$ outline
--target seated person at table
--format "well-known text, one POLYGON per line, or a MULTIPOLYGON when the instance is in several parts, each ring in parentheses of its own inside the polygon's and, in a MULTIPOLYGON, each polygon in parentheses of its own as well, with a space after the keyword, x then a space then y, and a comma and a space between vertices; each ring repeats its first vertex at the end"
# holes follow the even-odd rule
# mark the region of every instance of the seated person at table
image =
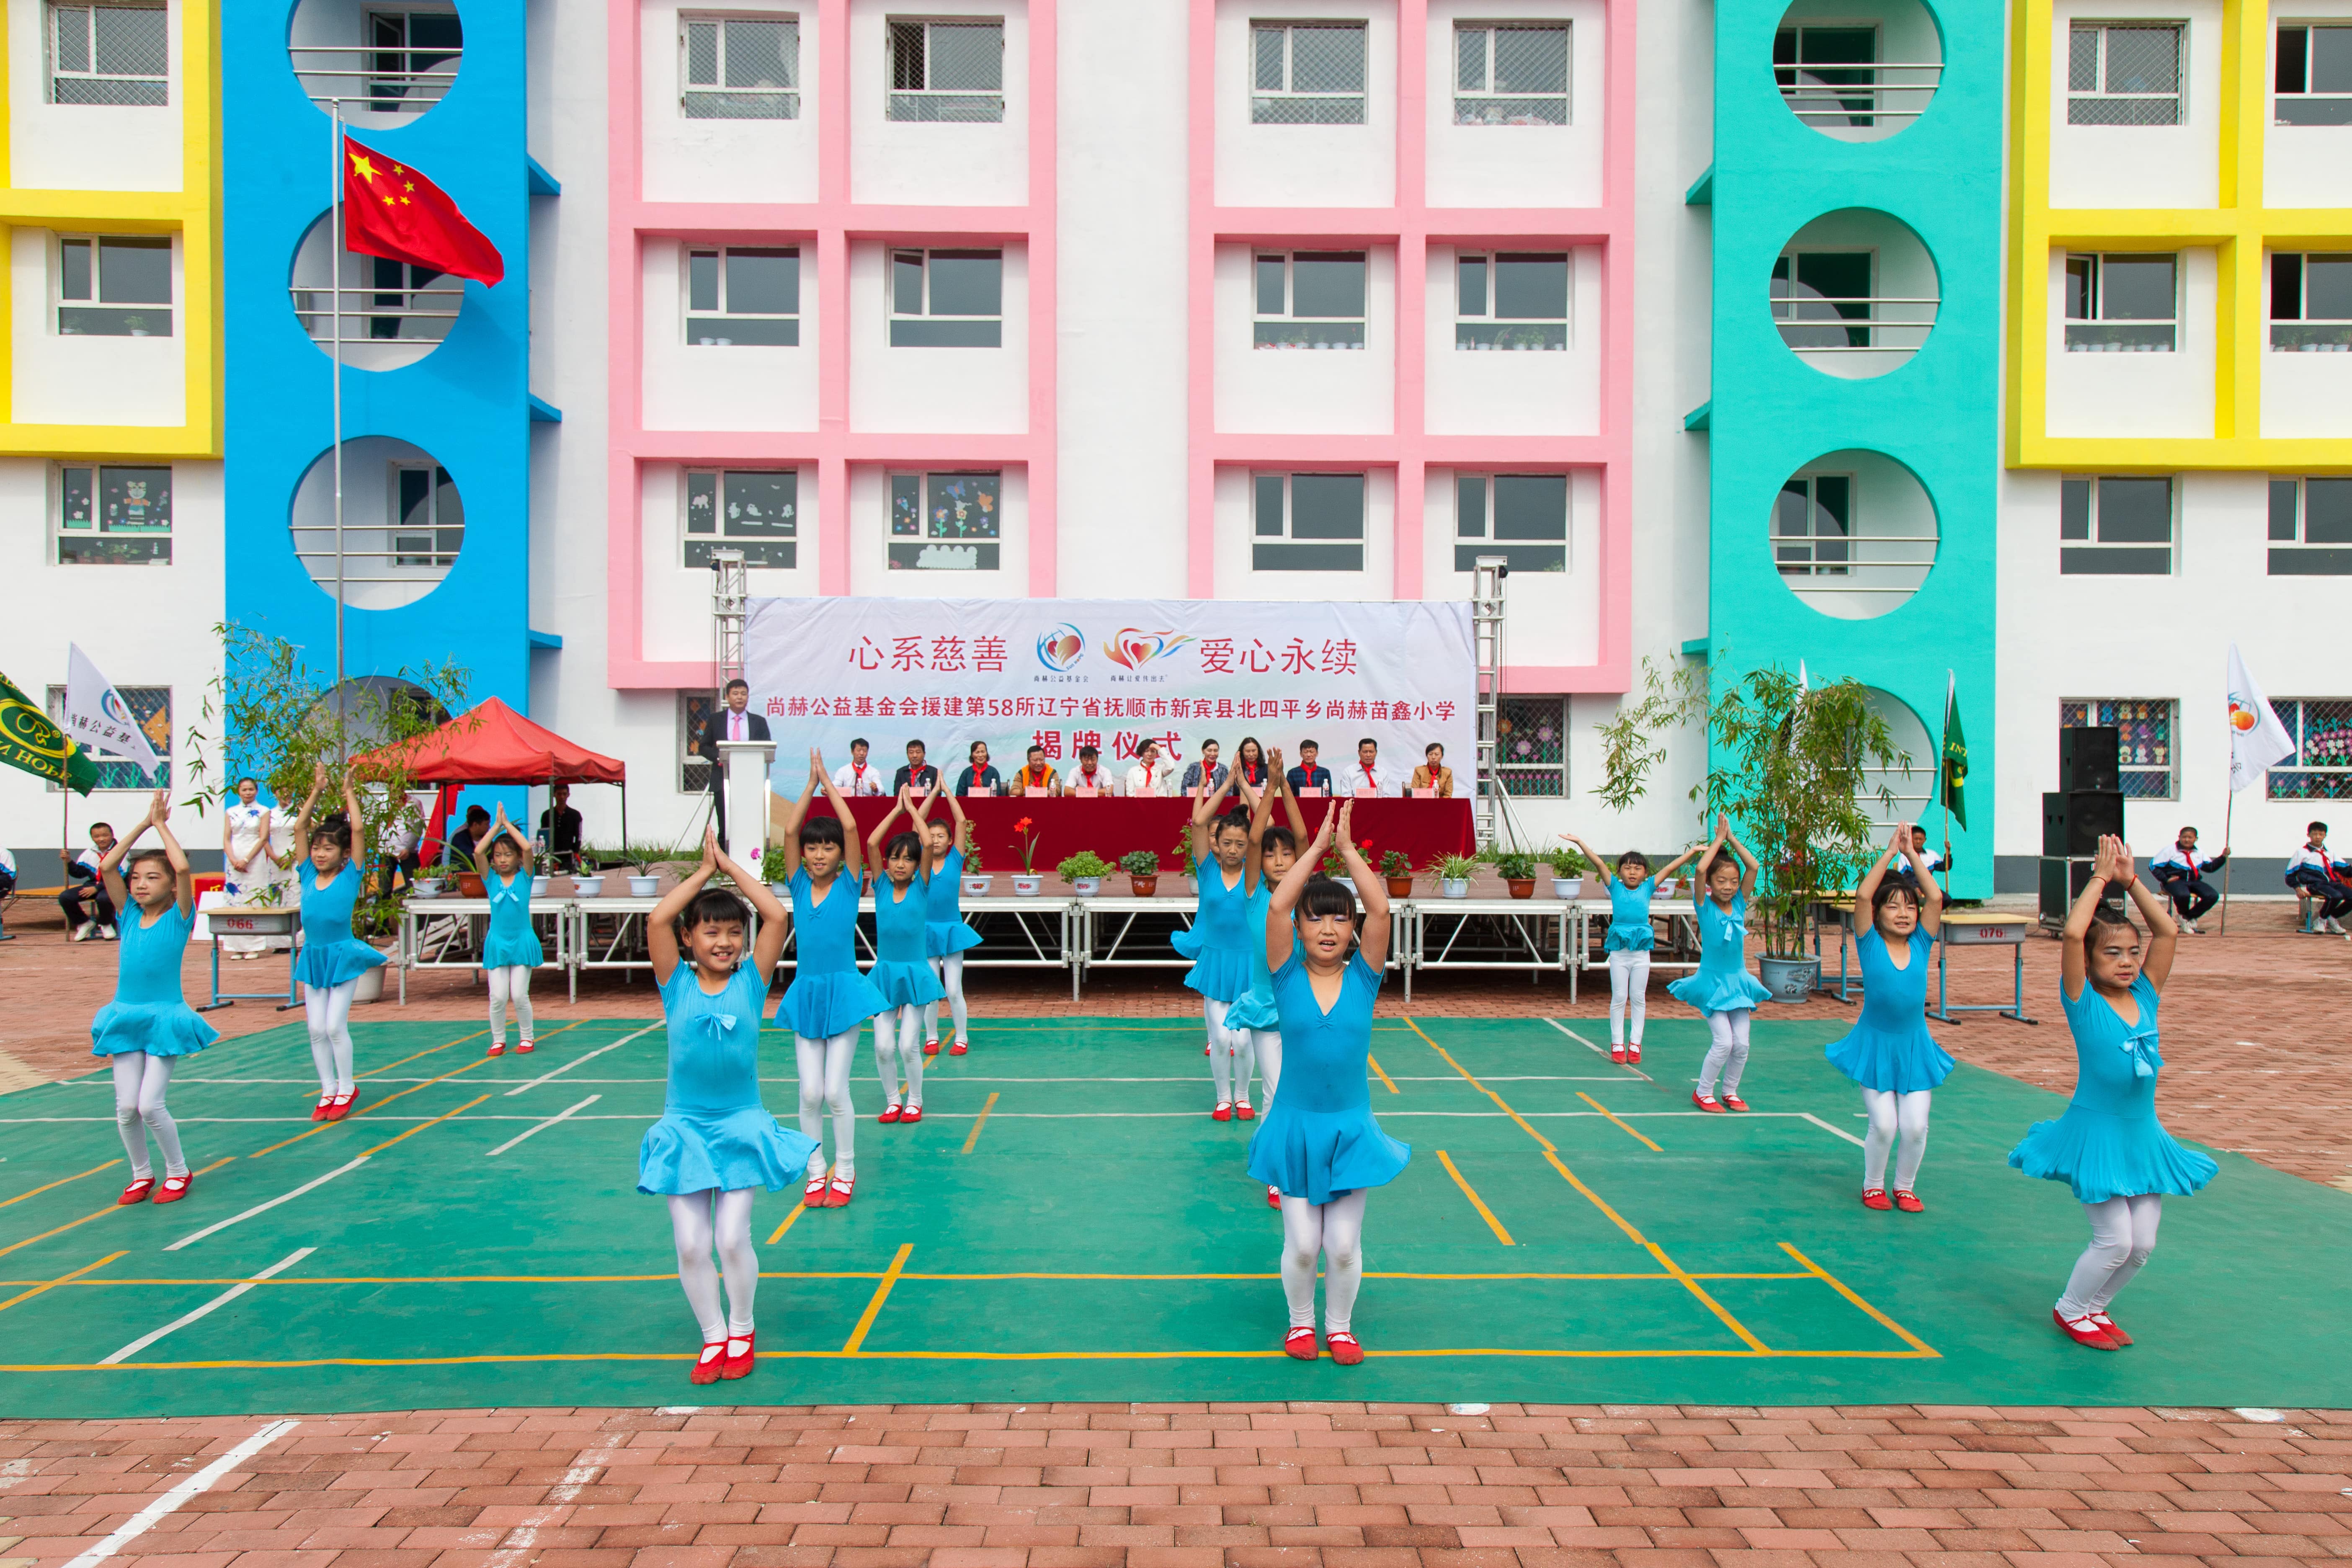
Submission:
POLYGON ((461 869, 478 869, 478 855, 489 837, 490 817, 488 810, 477 805, 467 808, 462 827, 449 838, 447 858, 461 869))
POLYGON ((2202 856, 2199 851, 2199 831, 2191 826, 2180 828, 2172 849, 2150 861, 2150 871, 2179 916, 2182 929, 2189 934, 2201 934, 2195 921, 2220 902, 2219 892, 2205 879, 2206 873, 2223 865, 2230 858, 2227 846, 2219 856, 2202 856))
POLYGON ((1055 770, 1046 762, 1045 748, 1040 744, 1033 744, 1026 749, 1024 765, 1014 776, 1008 787, 1008 793, 1022 796, 1031 790, 1040 791, 1049 795, 1056 792, 1058 777, 1055 770))
POLYGON ((1220 743, 1212 738, 1201 743, 1199 759, 1186 767, 1181 776, 1179 788, 1181 794, 1190 797, 1199 791, 1213 794, 1222 788, 1230 770, 1219 762, 1220 743))
POLYGON ((953 793, 958 796, 997 795, 1003 793, 1003 777, 991 763, 989 749, 985 742, 975 741, 969 749, 967 766, 958 774, 953 793))
POLYGON ((1123 793, 1129 797, 1154 797, 1168 795, 1174 775, 1172 767, 1160 760, 1159 742, 1146 739, 1139 752, 1137 764, 1129 769, 1125 777, 1123 793))
POLYGON ((2333 858, 2326 847, 2327 824, 2316 821, 2307 824, 2307 840, 2287 859, 2284 879, 2290 888, 2313 899, 2316 904, 2316 930, 2334 934, 2347 934, 2339 921, 2344 914, 2352 911, 2352 887, 2347 887, 2338 875, 2346 864, 2333 858))
POLYGON ((68 928, 68 940, 78 942, 94 938, 117 940, 117 906, 100 871, 103 857, 112 850, 116 837, 110 824, 95 823, 88 829, 93 847, 68 858, 60 850, 67 883, 58 898, 68 928))
POLYGON ((568 784, 558 784, 551 789, 550 807, 541 813, 537 837, 544 849, 554 857, 558 868, 568 871, 577 868, 583 841, 583 820, 581 813, 569 805, 570 788, 568 784))
POLYGON ((1092 746, 1079 746, 1078 751, 1078 765, 1071 771, 1068 781, 1062 785, 1063 795, 1075 795, 1083 789, 1090 789, 1097 795, 1117 795, 1118 791, 1110 775, 1103 771, 1101 751, 1092 746))
POLYGON ((1401 793, 1400 782, 1391 772, 1386 775, 1386 784, 1382 782, 1383 774, 1379 763, 1377 742, 1369 737, 1358 742, 1356 763, 1340 778, 1339 788, 1343 795, 1380 796, 1383 792, 1393 796, 1401 793))
POLYGON ((1287 770, 1286 781, 1293 795, 1303 795, 1309 791, 1327 795, 1332 791, 1333 781, 1330 770, 1318 764, 1319 748, 1318 742, 1309 740, 1301 742, 1299 749, 1300 763, 1287 770))
POLYGON ((897 770, 892 781, 890 794, 895 795, 910 788, 919 793, 929 791, 938 781, 938 770, 926 763, 926 745, 921 740, 909 740, 906 745, 907 763, 897 770))
POLYGON ((885 782, 877 765, 869 764, 870 745, 865 738, 856 738, 851 743, 851 761, 835 771, 832 781, 837 790, 848 798, 881 796, 885 792, 885 782))
POLYGON ((1454 775, 1451 769, 1444 765, 1444 746, 1437 742, 1431 742, 1425 749, 1425 763, 1412 772, 1408 788, 1414 793, 1423 789, 1433 789, 1437 798, 1451 798, 1454 791, 1454 775))
POLYGON ((1923 868, 1931 876, 1942 870, 1946 862, 1941 854, 1928 847, 1927 830, 1915 825, 1911 830, 1908 854, 1900 858, 1891 872, 1907 884, 1916 886, 1917 868, 1923 868))

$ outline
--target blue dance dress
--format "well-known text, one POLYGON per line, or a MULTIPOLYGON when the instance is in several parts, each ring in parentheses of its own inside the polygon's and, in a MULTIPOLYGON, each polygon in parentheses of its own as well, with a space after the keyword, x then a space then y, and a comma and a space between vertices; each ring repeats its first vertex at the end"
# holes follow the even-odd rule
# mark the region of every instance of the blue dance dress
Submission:
POLYGON ((877 959, 866 975, 888 1007, 919 1006, 941 999, 945 993, 926 960, 929 890, 919 872, 900 897, 886 877, 876 887, 877 959))
POLYGON ((1706 1015, 1753 1008, 1769 998, 1769 991, 1745 969, 1746 897, 1738 895, 1727 909, 1702 893, 1694 905, 1701 941, 1701 962, 1696 972, 1669 984, 1669 994, 1706 1015))
POLYGON ((1654 946, 1654 931, 1651 922, 1651 905, 1656 890, 1656 879, 1645 877, 1638 887, 1629 889, 1620 879, 1612 878, 1606 884, 1612 908, 1610 923, 1604 941, 1604 952, 1652 952, 1654 946))
POLYGON ((1359 953, 1351 955, 1342 974, 1339 996, 1327 1015, 1317 998, 1303 955, 1295 946, 1289 960, 1271 977, 1284 1050, 1279 1089, 1250 1143, 1248 1171, 1254 1178, 1276 1187, 1283 1195, 1321 1205, 1349 1192, 1388 1184, 1407 1166, 1411 1148, 1383 1132, 1370 1109, 1368 1059, 1373 1007, 1381 978, 1359 953))
POLYGON ((667 1082, 663 1114, 641 1140, 638 1191, 654 1195, 761 1187, 773 1192, 799 1184, 817 1144, 803 1133, 781 1127, 761 1103, 757 1073, 757 1050, 765 984, 750 964, 739 966, 721 993, 705 993, 692 963, 680 962, 661 991, 668 1035, 667 1082))
POLYGON ((835 877, 822 902, 814 900, 812 879, 803 866, 790 881, 796 942, 796 975, 777 1006, 776 1021, 800 1037, 822 1040, 854 1030, 887 1006, 880 991, 856 967, 856 930, 859 907, 856 881, 845 872, 835 877))
POLYGON ((961 916, 961 879, 965 859, 961 848, 950 851, 929 881, 925 939, 926 956, 936 960, 978 946, 982 939, 961 916))
POLYGON ((1278 1029, 1279 1016, 1275 1002, 1267 955, 1266 934, 1272 887, 1261 873, 1255 891, 1250 896, 1244 914, 1249 929, 1250 984, 1245 992, 1230 1005, 1225 1021, 1228 1031, 1278 1029))
POLYGON ((505 879, 494 871, 484 873, 484 887, 492 909, 484 949, 483 967, 491 968, 522 965, 536 969, 543 961, 543 952, 530 921, 529 906, 533 879, 522 870, 505 879))
POLYGON ((1198 860, 1194 872, 1199 889, 1198 909, 1192 927, 1176 945, 1178 952, 1195 961, 1182 980, 1185 985, 1210 999, 1233 1004, 1249 990, 1251 973, 1248 921, 1253 897, 1245 870, 1235 873, 1235 882, 1227 886, 1224 869, 1214 858, 1198 860))
POLYGON ((2131 986, 2140 1021, 2130 1026, 2087 981, 2079 998, 2067 998, 2062 982, 2060 998, 2077 1050, 2078 1078, 2073 1100, 2061 1118, 2034 1124, 2009 1155, 2009 1164, 2036 1177, 2067 1182, 2080 1203, 2095 1204, 2116 1197, 2155 1194, 2192 1194, 2219 1172, 2215 1160, 2174 1140, 2156 1118, 2155 1095, 2162 1062, 2158 1044, 2158 995, 2144 973, 2131 986))
POLYGON ((1954 1068, 1954 1059, 1938 1046, 1925 1026, 1924 1010, 1935 937, 1919 928, 1910 933, 1907 963, 1897 969, 1884 938, 1874 925, 1862 932, 1856 942, 1864 987, 1862 1008, 1853 1029, 1824 1049, 1828 1061, 1862 1088, 1904 1094, 1939 1087, 1954 1068))
POLYGON ((303 944, 293 967, 293 977, 307 986, 331 989, 386 963, 385 956, 355 938, 351 922, 363 877, 358 867, 349 861, 323 885, 317 882, 315 867, 305 860, 298 874, 300 895, 299 909, 303 944))
POLYGON ((194 928, 193 915, 183 912, 175 902, 149 921, 135 904, 126 910, 118 923, 120 944, 117 990, 113 1000, 101 1008, 92 1019, 93 1056, 109 1056, 128 1052, 170 1057, 192 1054, 220 1037, 184 1001, 181 978, 183 955, 194 928))

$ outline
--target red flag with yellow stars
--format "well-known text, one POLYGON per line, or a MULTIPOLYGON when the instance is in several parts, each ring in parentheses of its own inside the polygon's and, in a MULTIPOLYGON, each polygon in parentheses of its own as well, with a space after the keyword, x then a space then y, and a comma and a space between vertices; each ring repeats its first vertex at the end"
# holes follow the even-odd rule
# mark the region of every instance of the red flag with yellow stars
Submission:
POLYGON ((503 258, 488 239, 467 221, 450 196, 415 170, 344 137, 345 244, 351 251, 395 260, 495 286, 504 276, 503 258))

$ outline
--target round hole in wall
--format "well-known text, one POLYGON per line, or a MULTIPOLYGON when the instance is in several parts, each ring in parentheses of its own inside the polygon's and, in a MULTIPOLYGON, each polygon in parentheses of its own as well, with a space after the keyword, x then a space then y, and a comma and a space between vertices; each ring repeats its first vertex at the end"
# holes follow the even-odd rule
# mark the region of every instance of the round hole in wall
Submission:
POLYGON ((356 131, 381 130, 407 124, 439 102, 456 83, 462 57, 462 29, 457 6, 443 0, 404 0, 397 5, 369 4, 362 0, 300 0, 292 16, 288 43, 289 63, 305 94, 323 112, 336 112, 356 131))
POLYGON ((308 229, 291 262, 289 304, 305 331, 324 354, 357 370, 383 371, 404 367, 427 356, 447 337, 465 304, 464 280, 393 259, 344 251, 335 256, 332 214, 323 212, 308 229))
POLYGON ((1882 210, 1857 207, 1835 210, 1810 221, 1790 237, 1772 263, 1769 294, 1773 324, 1785 346, 1805 363, 1828 374, 1847 379, 1868 379, 1887 374, 1908 363, 1932 334, 1940 303, 1938 269, 1925 244, 1909 226, 1882 210))
POLYGON ((421 600, 445 579, 464 547, 465 516, 457 482, 430 454, 407 442, 379 436, 347 439, 343 445, 341 529, 336 525, 333 452, 321 453, 297 487, 289 521, 292 545, 312 581, 331 596, 341 583, 345 603, 352 608, 390 610, 421 600))
POLYGON ((1794 0, 1780 18, 1773 41, 1773 76, 1785 106, 1802 124, 1834 140, 1874 142, 1898 134, 1924 114, 1939 83, 1942 68, 1941 35, 1933 15, 1917 0, 1794 0))
POLYGON ((1768 536, 1774 566, 1785 585, 1810 607, 1840 619, 1870 619, 1894 611, 1912 597, 1933 567, 1939 538, 1932 499, 1909 468, 1885 454, 1864 448, 1830 452, 1804 465, 1785 479, 1772 504, 1768 536))
POLYGON ((1863 783, 1856 798, 1864 815, 1873 823, 1881 846, 1894 826, 1903 822, 1922 823, 1927 819, 1940 766, 1940 756, 1926 724, 1906 701, 1880 689, 1871 688, 1867 700, 1870 711, 1887 725, 1889 747, 1895 757, 1908 762, 1883 767, 1869 760, 1862 771, 1863 783))

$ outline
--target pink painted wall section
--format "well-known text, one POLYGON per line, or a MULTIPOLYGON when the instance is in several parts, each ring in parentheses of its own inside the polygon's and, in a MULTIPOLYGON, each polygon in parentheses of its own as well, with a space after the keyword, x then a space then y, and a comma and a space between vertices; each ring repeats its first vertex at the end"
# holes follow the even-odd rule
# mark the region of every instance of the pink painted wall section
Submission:
POLYGON ((710 685, 714 672, 702 661, 654 660, 645 658, 642 468, 649 463, 807 463, 817 469, 819 588, 825 595, 847 594, 850 583, 849 470, 851 464, 995 465, 1026 471, 1031 597, 1055 593, 1056 293, 1056 0, 1027 0, 1029 60, 1027 204, 1016 206, 923 206, 850 201, 849 0, 815 0, 818 199, 811 204, 653 203, 644 199, 641 32, 635 0, 611 0, 607 9, 611 170, 608 584, 608 682, 618 689, 677 689, 710 685), (1029 297, 1027 429, 1013 435, 862 433, 851 430, 847 258, 852 238, 906 244, 1013 242, 1026 247, 1029 297), (640 250, 648 236, 718 244, 796 242, 815 250, 819 424, 815 432, 649 431, 643 426, 645 305, 640 250))

